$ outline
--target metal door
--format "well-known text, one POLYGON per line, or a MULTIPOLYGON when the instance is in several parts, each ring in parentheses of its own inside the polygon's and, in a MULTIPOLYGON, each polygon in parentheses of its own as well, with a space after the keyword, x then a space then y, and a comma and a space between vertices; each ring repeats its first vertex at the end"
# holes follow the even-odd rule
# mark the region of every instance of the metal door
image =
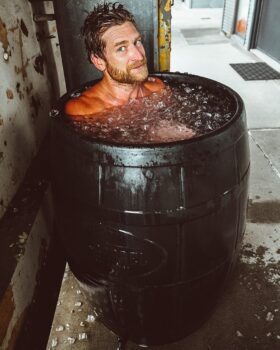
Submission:
POLYGON ((280 10, 280 0, 266 0, 262 1, 259 25, 258 27, 256 47, 258 49, 279 62, 280 62, 280 24, 279 20, 280 10))

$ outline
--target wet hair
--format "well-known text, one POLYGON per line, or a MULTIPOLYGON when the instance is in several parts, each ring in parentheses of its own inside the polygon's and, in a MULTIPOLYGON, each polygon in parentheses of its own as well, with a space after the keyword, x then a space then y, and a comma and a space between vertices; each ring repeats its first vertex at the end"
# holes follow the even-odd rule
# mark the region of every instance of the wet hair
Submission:
POLYGON ((106 30, 113 26, 122 24, 128 21, 132 23, 136 26, 136 23, 133 15, 120 4, 118 2, 114 3, 109 3, 99 4, 94 7, 93 11, 89 13, 84 22, 81 32, 84 38, 88 59, 91 63, 91 54, 99 57, 105 59, 104 51, 106 44, 102 39, 102 35, 104 34, 106 30))

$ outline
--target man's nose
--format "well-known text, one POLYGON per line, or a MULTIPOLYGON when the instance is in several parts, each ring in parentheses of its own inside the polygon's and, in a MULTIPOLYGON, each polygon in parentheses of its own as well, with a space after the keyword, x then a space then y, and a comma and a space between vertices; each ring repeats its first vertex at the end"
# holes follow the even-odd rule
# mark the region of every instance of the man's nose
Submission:
POLYGON ((138 60, 142 60, 145 56, 145 52, 143 48, 139 48, 134 45, 133 45, 131 49, 130 56, 131 59, 136 61, 138 60))

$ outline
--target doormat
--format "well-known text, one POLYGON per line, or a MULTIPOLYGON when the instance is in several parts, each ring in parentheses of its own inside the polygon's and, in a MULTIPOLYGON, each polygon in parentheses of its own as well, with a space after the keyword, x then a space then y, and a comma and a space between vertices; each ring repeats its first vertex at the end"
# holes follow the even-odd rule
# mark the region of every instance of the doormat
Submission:
POLYGON ((228 43, 229 41, 221 32, 220 28, 198 28, 194 29, 182 29, 181 32, 189 45, 196 45, 215 44, 228 43))
POLYGON ((230 65, 243 79, 247 81, 250 80, 269 80, 280 79, 280 73, 275 70, 268 65, 264 62, 257 62, 255 63, 250 63, 230 64, 230 65))

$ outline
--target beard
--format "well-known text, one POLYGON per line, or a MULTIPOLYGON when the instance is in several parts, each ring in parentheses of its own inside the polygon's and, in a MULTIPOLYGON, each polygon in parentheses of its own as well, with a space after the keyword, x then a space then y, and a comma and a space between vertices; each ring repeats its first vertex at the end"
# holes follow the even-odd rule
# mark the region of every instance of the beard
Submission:
POLYGON ((128 66, 126 70, 120 70, 111 65, 108 61, 106 66, 108 74, 109 74, 112 79, 120 83, 127 84, 133 84, 137 82, 142 82, 146 80, 148 76, 148 73, 147 62, 146 58, 143 58, 143 60, 134 63, 128 66), (139 66, 143 66, 139 72, 134 72, 133 69, 139 67, 139 66))

